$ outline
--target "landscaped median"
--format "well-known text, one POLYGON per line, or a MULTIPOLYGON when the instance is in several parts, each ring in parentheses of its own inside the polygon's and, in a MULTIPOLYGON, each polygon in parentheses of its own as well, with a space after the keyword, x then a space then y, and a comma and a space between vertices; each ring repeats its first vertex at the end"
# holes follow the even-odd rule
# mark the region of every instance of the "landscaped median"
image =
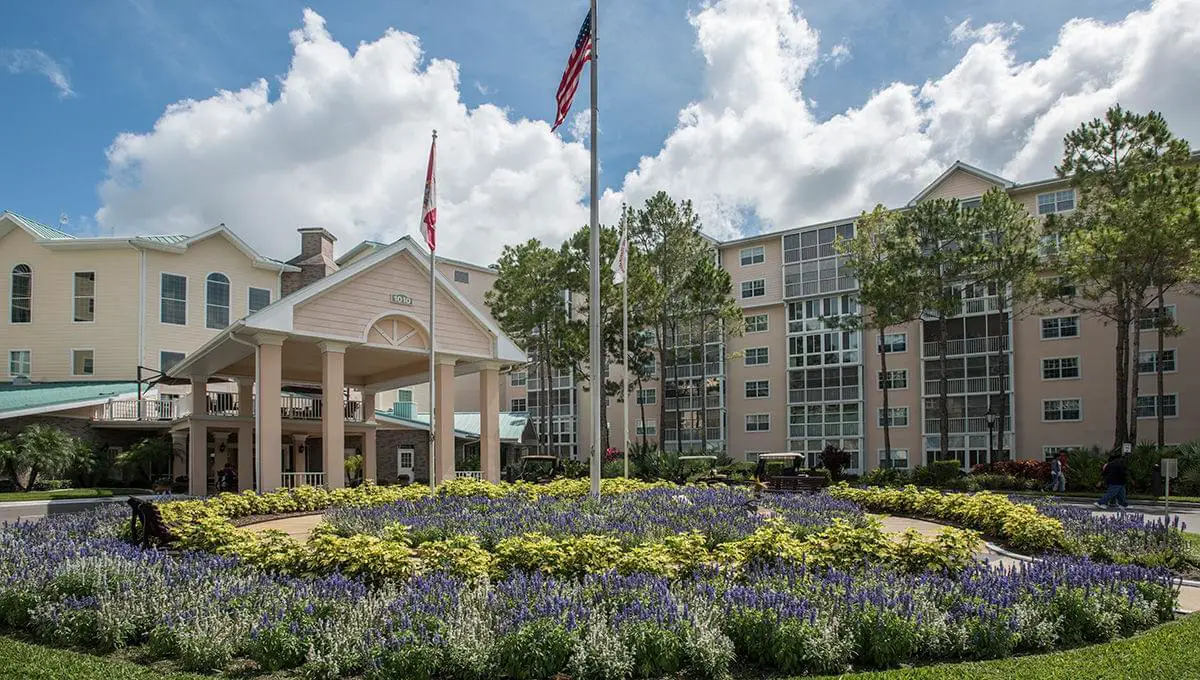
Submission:
MULTIPOLYGON (((366 487, 328 492, 310 489, 162 504, 163 517, 181 536, 184 552, 143 551, 122 540, 126 519, 114 508, 0 528, 0 627, 42 643, 170 662, 187 671, 233 671, 246 677, 291 670, 306 678, 546 678, 564 672, 577 680, 666 677, 726 678, 731 672, 772 675, 831 673, 943 661, 992 658, 1107 641, 1171 620, 1175 597, 1170 572, 1059 556, 1009 572, 969 560, 978 537, 970 530, 948 529, 940 536, 886 535, 857 502, 825 494, 754 498, 742 489, 613 482, 599 501, 586 498, 586 481, 541 486, 451 483, 432 495, 427 489, 366 487), (230 518, 325 510, 325 522, 307 542, 232 526, 230 518)), ((999 504, 986 498, 972 516, 992 527, 999 504)))

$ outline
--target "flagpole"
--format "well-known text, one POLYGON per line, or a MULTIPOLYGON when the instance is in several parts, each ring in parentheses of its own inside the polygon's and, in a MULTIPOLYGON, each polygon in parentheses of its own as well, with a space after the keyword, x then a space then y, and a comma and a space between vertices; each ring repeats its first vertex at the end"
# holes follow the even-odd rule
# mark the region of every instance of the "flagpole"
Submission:
MULTIPOLYGON (((439 444, 437 440, 436 388, 435 339, 436 300, 435 289, 436 256, 435 254, 436 246, 431 244, 429 258, 430 277, 429 284, 430 305, 429 330, 429 374, 430 396, 429 445, 429 461, 430 489, 436 489, 436 448, 439 444)), ((436 145, 437 133, 436 128, 432 133, 432 144, 436 145)))
POLYGON ((629 420, 629 401, 628 380, 629 376, 628 325, 628 282, 629 278, 628 263, 628 233, 622 233, 622 244, 624 251, 619 255, 622 263, 622 285, 623 299, 622 303, 623 315, 622 355, 623 359, 623 372, 622 391, 624 396, 623 403, 623 425, 622 429, 624 434, 623 450, 624 454, 624 477, 629 478, 629 450, 630 438, 628 430, 629 420))
POLYGON ((600 240, 598 194, 597 115, 598 81, 597 18, 597 0, 590 0, 591 57, 590 80, 590 225, 591 258, 590 297, 590 363, 592 396, 591 413, 592 450, 591 455, 591 496, 598 499, 600 494, 602 423, 602 407, 604 390, 603 379, 600 324, 601 316, 600 285, 600 240))

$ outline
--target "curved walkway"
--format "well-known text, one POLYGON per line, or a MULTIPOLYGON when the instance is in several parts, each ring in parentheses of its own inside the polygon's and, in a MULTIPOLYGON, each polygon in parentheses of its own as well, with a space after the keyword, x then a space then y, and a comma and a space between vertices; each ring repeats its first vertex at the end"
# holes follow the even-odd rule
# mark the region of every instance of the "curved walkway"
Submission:
MULTIPOLYGON (((323 519, 322 513, 272 520, 244 526, 259 533, 270 530, 281 531, 299 541, 307 541, 312 531, 323 519)), ((885 532, 900 533, 912 528, 924 536, 934 536, 949 525, 923 520, 893 516, 879 516, 885 532)), ((975 558, 998 567, 1009 568, 1017 567, 1023 562, 1034 561, 1031 557, 1016 556, 985 541, 982 546, 975 554, 975 558)), ((1183 585, 1180 590, 1178 606, 1181 610, 1188 612, 1200 612, 1200 586, 1183 585)))

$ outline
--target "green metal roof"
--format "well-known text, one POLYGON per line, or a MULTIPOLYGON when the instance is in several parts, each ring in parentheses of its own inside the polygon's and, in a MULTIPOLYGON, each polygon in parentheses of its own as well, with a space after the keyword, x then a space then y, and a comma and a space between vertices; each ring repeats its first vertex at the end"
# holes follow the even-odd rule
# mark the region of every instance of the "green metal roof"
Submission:
POLYGON ((35 233, 38 238, 59 240, 64 239, 74 239, 73 235, 67 233, 18 214, 11 211, 5 211, 2 215, 6 215, 15 221, 19 223, 25 228, 35 233))
POLYGON ((136 238, 143 240, 152 241, 169 245, 173 245, 187 241, 190 237, 186 235, 172 234, 168 234, 164 235, 157 235, 137 236, 136 238))
POLYGON ((97 381, 99 382, 70 382, 36 383, 28 385, 15 385, 8 383, 0 383, 0 419, 7 413, 35 409, 53 410, 54 406, 68 407, 73 404, 100 401, 110 398, 137 393, 138 382, 97 381))
MULTIPOLYGON (((520 441, 528 420, 528 413, 500 413, 500 440, 505 441, 520 441)), ((476 412, 455 412, 455 430, 456 436, 464 438, 475 439, 480 436, 480 414, 476 412)), ((429 413, 416 413, 413 418, 406 418, 396 415, 391 411, 376 411, 377 419, 424 428, 429 428, 429 413)))

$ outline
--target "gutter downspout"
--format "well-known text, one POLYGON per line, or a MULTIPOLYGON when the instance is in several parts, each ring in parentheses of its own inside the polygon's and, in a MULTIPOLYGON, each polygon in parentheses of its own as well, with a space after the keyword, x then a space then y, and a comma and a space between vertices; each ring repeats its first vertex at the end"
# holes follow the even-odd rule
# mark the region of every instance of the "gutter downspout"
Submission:
POLYGON ((135 245, 131 241, 130 245, 137 249, 139 264, 139 303, 138 326, 138 355, 136 365, 141 366, 145 361, 145 344, 146 294, 146 264, 145 251, 135 245))

